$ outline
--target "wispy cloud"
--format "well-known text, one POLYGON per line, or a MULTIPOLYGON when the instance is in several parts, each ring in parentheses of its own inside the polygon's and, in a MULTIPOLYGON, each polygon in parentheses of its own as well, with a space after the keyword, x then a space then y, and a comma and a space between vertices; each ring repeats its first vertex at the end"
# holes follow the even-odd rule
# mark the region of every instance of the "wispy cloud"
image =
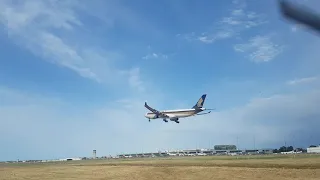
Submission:
POLYGON ((185 39, 190 41, 190 40, 194 41, 194 40, 209 44, 219 40, 225 39, 233 37, 238 37, 241 32, 251 29, 268 22, 265 15, 254 12, 247 9, 247 5, 245 1, 241 1, 235 0, 233 3, 234 8, 230 11, 228 16, 223 17, 218 21, 214 23, 214 29, 198 34, 194 32, 186 34, 178 34, 177 36, 185 39))
POLYGON ((291 80, 286 83, 289 85, 295 85, 307 83, 310 83, 318 80, 318 77, 305 77, 307 78, 302 78, 291 80))
POLYGON ((247 57, 254 62, 267 62, 272 60, 282 52, 285 46, 277 44, 273 42, 272 41, 270 36, 262 36, 258 35, 251 38, 247 43, 243 44, 238 44, 234 45, 234 49, 237 53, 238 52, 249 54, 245 57, 247 57))
POLYGON ((293 32, 297 32, 299 28, 298 26, 294 26, 292 27, 291 28, 292 33, 293 32))
POLYGON ((133 68, 133 69, 129 71, 129 82, 130 86, 134 88, 139 90, 140 91, 144 91, 145 89, 144 84, 140 77, 140 69, 138 68, 133 68))
POLYGON ((149 59, 168 59, 170 54, 166 54, 159 52, 155 52, 158 50, 154 50, 152 46, 148 45, 147 48, 148 54, 142 57, 142 59, 148 60, 149 59))
POLYGON ((303 30, 301 31, 306 30, 309 28, 307 27, 303 24, 296 24, 292 26, 291 29, 292 32, 297 32, 303 30))
POLYGON ((152 53, 148 54, 142 58, 147 60, 150 59, 167 59, 168 57, 168 55, 160 53, 152 53))
POLYGON ((49 62, 69 69, 79 74, 80 76, 94 80, 100 83, 111 83, 116 81, 123 82, 126 81, 119 81, 119 78, 130 78, 132 77, 114 76, 124 70, 117 68, 117 61, 121 60, 124 56, 114 50, 101 50, 100 44, 90 44, 86 39, 95 38, 94 33, 89 33, 85 30, 90 27, 90 22, 81 20, 86 11, 81 11, 84 7, 78 5, 78 0, 58 1, 53 0, 43 1, 36 0, 24 1, 20 1, 20 3, 15 3, 9 0, 0 1, 0 20, 7 31, 10 38, 20 45, 26 48, 36 55, 49 62))

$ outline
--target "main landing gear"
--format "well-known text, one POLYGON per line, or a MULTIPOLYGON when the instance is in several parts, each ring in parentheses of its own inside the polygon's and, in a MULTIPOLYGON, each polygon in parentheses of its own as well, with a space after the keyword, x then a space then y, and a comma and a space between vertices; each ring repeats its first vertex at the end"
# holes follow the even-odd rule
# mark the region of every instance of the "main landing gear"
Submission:
MULTIPOLYGON (((163 121, 167 123, 168 121, 169 120, 163 119, 163 121)), ((173 120, 174 122, 179 123, 181 123, 177 120, 173 120)), ((150 122, 150 119, 147 120, 150 122)))

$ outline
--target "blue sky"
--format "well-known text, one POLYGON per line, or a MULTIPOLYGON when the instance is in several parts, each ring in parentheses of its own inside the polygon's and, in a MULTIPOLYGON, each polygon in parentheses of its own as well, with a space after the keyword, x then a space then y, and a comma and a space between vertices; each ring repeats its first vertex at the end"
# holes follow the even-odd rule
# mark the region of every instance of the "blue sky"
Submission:
MULTIPOLYGON (((31 159, 47 159, 80 156, 91 156, 92 149, 96 149, 98 156, 122 153, 200 147, 207 148, 217 144, 235 144, 238 136, 239 148, 252 148, 254 136, 256 140, 256 147, 279 147, 285 143, 304 147, 317 142, 320 113, 316 109, 320 100, 318 62, 320 40, 312 33, 300 26, 284 21, 280 16, 274 1, 173 1, 166 0, 159 2, 141 0, 135 1, 107 1, 101 0, 87 1, 73 0, 61 1, 47 0, 11 1, 5 0, 0 2, 0 128, 0 143, 4 148, 0 148, 0 160, 31 159), (191 108, 203 93, 208 93, 205 106, 218 109, 210 115, 181 120, 180 124, 157 121, 149 122, 143 117, 147 111, 143 106, 145 99, 155 109, 191 108)), ((316 0, 302 2, 310 6, 317 4, 316 0)))

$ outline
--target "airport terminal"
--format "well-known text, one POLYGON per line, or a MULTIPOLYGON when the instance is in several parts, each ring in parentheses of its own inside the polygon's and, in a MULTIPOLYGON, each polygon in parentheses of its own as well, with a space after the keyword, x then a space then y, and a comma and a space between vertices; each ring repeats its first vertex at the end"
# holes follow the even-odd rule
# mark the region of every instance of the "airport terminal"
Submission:
MULTIPOLYGON (((233 156, 238 155, 251 155, 274 154, 273 149, 269 148, 270 149, 245 149, 241 150, 237 149, 236 145, 216 145, 215 144, 214 149, 197 149, 181 150, 169 151, 157 152, 143 153, 121 154, 116 157, 122 158, 126 158, 151 157, 157 157, 176 156, 202 156, 223 155, 229 155, 233 156)), ((320 144, 319 146, 307 148, 307 152, 305 153, 320 153, 320 144)), ((296 149, 296 150, 285 152, 279 153, 281 154, 302 153, 302 151, 296 149)))
POLYGON ((240 150, 234 145, 215 145, 213 149, 186 149, 182 150, 166 151, 155 152, 143 153, 122 154, 118 155, 119 158, 148 157, 156 157, 175 156, 199 156, 220 155, 231 155, 262 154, 271 154, 273 153, 273 149, 250 149, 240 150))

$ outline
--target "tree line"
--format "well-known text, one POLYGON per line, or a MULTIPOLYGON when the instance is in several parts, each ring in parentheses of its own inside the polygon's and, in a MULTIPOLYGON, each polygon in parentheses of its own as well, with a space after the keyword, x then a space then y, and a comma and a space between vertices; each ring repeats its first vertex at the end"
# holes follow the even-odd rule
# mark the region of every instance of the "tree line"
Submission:
MULTIPOLYGON (((273 152, 274 153, 279 153, 284 152, 295 151, 300 152, 298 151, 307 152, 307 150, 302 148, 296 148, 295 150, 293 146, 282 146, 278 149, 274 149, 273 152)), ((319 146, 313 145, 308 146, 311 147, 317 147, 319 146)))

